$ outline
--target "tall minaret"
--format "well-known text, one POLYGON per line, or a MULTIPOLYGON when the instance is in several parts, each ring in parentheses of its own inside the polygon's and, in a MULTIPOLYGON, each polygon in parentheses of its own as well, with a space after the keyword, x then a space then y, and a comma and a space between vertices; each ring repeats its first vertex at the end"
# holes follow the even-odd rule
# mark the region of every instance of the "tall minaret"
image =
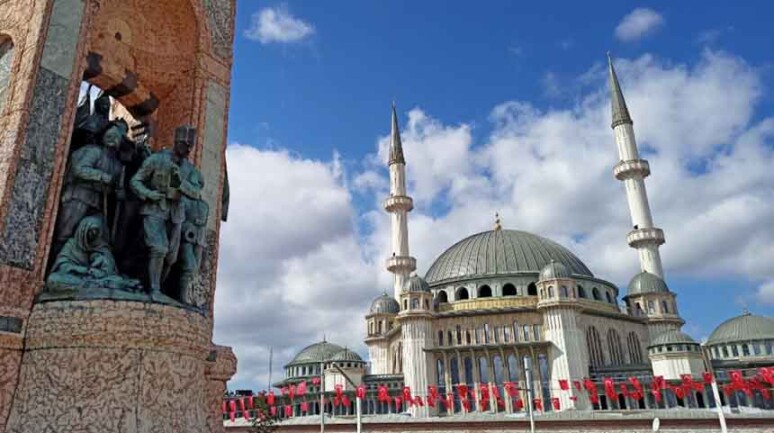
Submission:
POLYGON ((405 164, 395 104, 392 104, 392 121, 390 150, 388 163, 390 180, 390 197, 385 200, 384 205, 387 212, 391 213, 392 240, 391 244, 392 250, 392 256, 387 260, 386 265, 388 271, 394 274, 394 299, 399 300, 404 286, 410 275, 416 268, 416 261, 409 253, 407 215, 413 208, 413 200, 407 196, 406 185, 405 164))
POLYGON ((647 196, 644 180, 651 172, 647 161, 640 158, 638 151, 633 128, 633 123, 628 110, 609 53, 609 77, 612 106, 612 124, 619 153, 620 161, 614 168, 614 174, 617 179, 624 182, 633 226, 633 230, 628 233, 627 238, 628 244, 639 252, 641 270, 655 275, 663 280, 664 276, 659 250, 659 246, 665 242, 664 234, 661 229, 654 227, 647 196))

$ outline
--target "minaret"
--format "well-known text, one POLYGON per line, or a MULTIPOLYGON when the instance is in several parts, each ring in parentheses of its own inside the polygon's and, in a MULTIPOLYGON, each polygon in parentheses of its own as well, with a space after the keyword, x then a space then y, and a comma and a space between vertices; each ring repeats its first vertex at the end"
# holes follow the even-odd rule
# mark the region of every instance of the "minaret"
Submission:
POLYGON ((399 300, 404 286, 410 275, 416 268, 416 261, 409 253, 407 215, 413 208, 413 200, 407 196, 406 185, 405 164, 395 104, 393 102, 392 111, 392 120, 390 150, 389 155, 390 196, 384 203, 385 210, 391 214, 392 240, 392 256, 387 260, 386 265, 388 271, 394 274, 394 299, 399 300))
POLYGON ((630 246, 638 251, 640 260, 641 270, 655 275, 663 280, 664 276, 659 250, 659 246, 665 242, 664 234, 661 229, 654 227, 647 196, 644 180, 650 173, 649 163, 639 156, 633 128, 633 123, 626 105, 609 53, 608 52, 609 73, 612 107, 612 127, 619 153, 620 160, 613 170, 616 179, 623 181, 625 186, 633 226, 633 230, 628 233, 627 240, 630 246))

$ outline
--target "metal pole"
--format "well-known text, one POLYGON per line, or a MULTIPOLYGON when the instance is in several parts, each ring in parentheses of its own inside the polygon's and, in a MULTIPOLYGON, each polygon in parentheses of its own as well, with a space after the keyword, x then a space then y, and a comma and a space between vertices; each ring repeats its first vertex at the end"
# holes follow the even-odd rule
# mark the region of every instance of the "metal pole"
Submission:
POLYGON ((325 429, 325 424, 324 417, 325 413, 324 396, 324 388, 325 390, 324 381, 324 363, 321 362, 320 365, 320 423, 320 432, 324 433, 325 429))
POLYGON ((708 352, 709 348, 703 345, 701 346, 702 352, 702 356, 705 364, 705 368, 712 374, 711 388, 713 393, 713 397, 715 401, 716 409, 721 429, 721 433, 727 433, 727 427, 724 413, 723 413, 721 401, 714 370, 710 361, 708 352))
POLYGON ((530 432, 533 433, 535 432, 535 425, 533 411, 533 406, 532 379, 531 375, 530 362, 530 358, 524 358, 524 364, 525 376, 527 383, 527 390, 528 402, 527 402, 530 424, 530 432))
POLYGON ((357 433, 361 433, 362 431, 362 401, 360 397, 356 397, 356 402, 357 418, 356 416, 357 433))

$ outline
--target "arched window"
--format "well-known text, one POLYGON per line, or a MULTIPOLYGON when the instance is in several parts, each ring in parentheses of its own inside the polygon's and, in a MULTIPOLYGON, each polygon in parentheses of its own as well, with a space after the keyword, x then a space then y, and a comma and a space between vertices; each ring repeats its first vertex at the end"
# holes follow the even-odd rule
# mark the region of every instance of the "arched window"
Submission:
POLYGON ((419 309, 420 304, 420 300, 418 298, 414 298, 412 299, 411 300, 411 309, 419 309))
POLYGON ((483 356, 479 357, 479 361, 480 383, 487 383, 490 381, 489 372, 489 364, 487 358, 483 356))
POLYGON ((635 332, 630 332, 627 337, 627 341, 629 352, 630 362, 633 364, 642 364, 643 362, 640 343, 638 337, 635 332))
POLYGON ((560 289, 560 297, 567 298, 569 297, 567 287, 563 286, 561 286, 560 289))
POLYGON ((438 292, 437 298, 439 303, 448 303, 448 297, 447 292, 442 290, 438 292))
POLYGON ((519 338, 520 328, 519 323, 516 321, 514 321, 513 324, 513 328, 514 342, 518 342, 519 338))
POLYGON ((444 367, 445 367, 443 359, 438 358, 440 359, 437 359, 437 367, 436 371, 437 373, 436 384, 437 384, 439 388, 445 389, 445 372, 444 367))
POLYGON ((438 332, 438 346, 443 346, 443 332, 444 331, 440 330, 438 332))
POLYGON ((453 343, 452 334, 450 330, 448 331, 447 332, 447 345, 453 345, 453 343))
POLYGON ((554 296, 554 290, 553 286, 549 286, 548 289, 548 296, 549 298, 553 298, 554 296))
POLYGON ((482 329, 483 335, 483 343, 487 345, 490 341, 490 327, 488 323, 484 325, 482 329))
POLYGON ((462 330, 460 325, 457 325, 456 328, 456 335, 457 345, 461 345, 462 343, 462 330))
POLYGON ((493 365, 492 366, 494 381, 495 384, 501 384, 504 382, 503 371, 502 359, 499 355, 495 355, 492 360, 493 365))
POLYGON ((404 300, 403 304, 403 308, 404 310, 408 310, 408 301, 406 300, 404 300))
POLYGON ((10 38, 0 35, 0 113, 1 115, 5 104, 6 94, 10 79, 14 45, 10 38))
POLYGON ((491 289, 488 285, 484 285, 478 288, 478 297, 481 298, 491 297, 492 293, 491 289))
POLYGON ((643 311, 641 303, 637 302, 636 305, 636 315, 639 316, 640 316, 644 315, 644 311, 643 311))
POLYGON ((527 292, 528 296, 537 296, 537 288, 535 284, 536 283, 530 283, 527 288, 527 292))
POLYGON ((503 286, 503 296, 516 296, 517 292, 516 287, 512 284, 508 283, 503 286))
POLYGON ((662 300, 662 313, 664 314, 668 314, 669 312, 668 305, 666 300, 662 300))
POLYGON ((648 313, 651 314, 655 314, 655 306, 654 301, 650 300, 648 300, 647 303, 648 309, 648 313))
POLYGON ((455 296, 455 300, 465 300, 469 299, 469 295, 467 289, 463 287, 457 289, 455 296))
POLYGON ((595 286, 592 290, 592 296, 594 300, 601 300, 600 296, 599 291, 595 286))
POLYGON ((508 356, 508 366, 509 380, 514 382, 519 380, 519 364, 517 359, 513 353, 508 356))
POLYGON ((612 365, 624 365, 624 361, 621 343, 619 333, 614 329, 610 329, 607 334, 608 346, 608 351, 610 355, 610 360, 612 365))
POLYGON ((589 355, 590 364, 595 367, 604 365, 604 358, 600 338, 598 332, 594 326, 590 326, 587 330, 586 334, 587 344, 589 355))
POLYGON ((608 293, 607 290, 605 293, 608 304, 609 303, 613 304, 613 301, 609 291, 608 293))
POLYGON ((471 343, 472 345, 471 332, 469 329, 465 331, 466 337, 466 344, 470 345, 471 343))
POLYGON ((578 285, 577 287, 578 289, 578 294, 580 298, 587 298, 586 292, 583 286, 578 285))

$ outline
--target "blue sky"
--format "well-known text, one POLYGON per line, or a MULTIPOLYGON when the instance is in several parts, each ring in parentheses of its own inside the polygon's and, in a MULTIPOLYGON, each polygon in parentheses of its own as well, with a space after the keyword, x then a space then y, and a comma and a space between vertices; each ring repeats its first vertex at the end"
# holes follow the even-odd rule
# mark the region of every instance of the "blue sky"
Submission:
POLYGON ((390 276, 382 269, 389 242, 388 218, 378 205, 386 193, 385 151, 391 101, 397 102, 408 162, 409 188, 418 206, 409 218, 412 250, 423 272, 444 249, 463 237, 491 227, 494 211, 503 214, 505 228, 524 229, 549 237, 571 248, 600 277, 618 283, 623 297, 628 279, 638 270, 636 253, 624 244, 629 222, 623 188, 610 173, 617 159, 606 94, 605 51, 614 55, 641 146, 654 171, 647 181, 655 222, 666 231, 667 244, 662 248, 668 283, 676 293, 687 332, 699 339, 745 306, 758 314, 774 313, 774 229, 774 175, 770 173, 774 135, 770 15, 774 6, 759 2, 741 7, 718 1, 689 2, 335 1, 240 1, 238 6, 229 130, 229 160, 233 209, 223 232, 217 304, 216 340, 234 346, 240 359, 239 386, 263 386, 267 348, 274 347, 275 364, 285 362, 295 351, 327 334, 330 339, 362 350, 363 317, 371 299, 390 286, 390 276), (270 335, 254 331, 269 319, 278 326, 270 335))

